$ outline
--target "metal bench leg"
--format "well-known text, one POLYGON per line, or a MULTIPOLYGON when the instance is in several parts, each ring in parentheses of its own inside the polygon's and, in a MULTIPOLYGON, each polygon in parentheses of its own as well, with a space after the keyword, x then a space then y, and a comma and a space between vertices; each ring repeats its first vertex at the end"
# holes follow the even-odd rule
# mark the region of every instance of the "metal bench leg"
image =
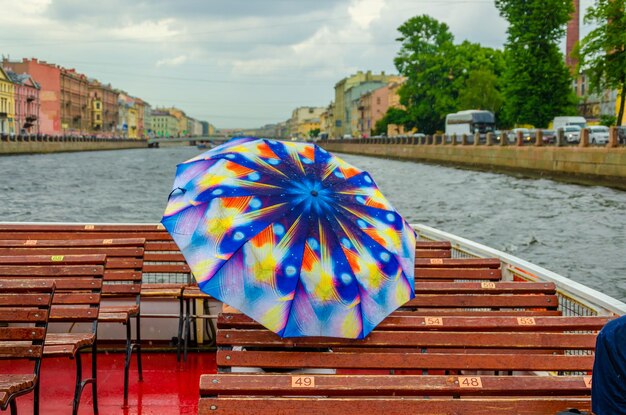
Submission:
POLYGON ((39 415, 39 406, 40 382, 40 376, 38 380, 37 378, 37 382, 34 389, 33 406, 33 415, 39 415))
POLYGON ((75 415, 78 413, 78 409, 80 401, 80 397, 82 390, 82 362, 81 357, 78 351, 75 356, 76 366, 76 378, 74 395, 73 404, 72 414, 75 415))
POLYGON ((10 403, 10 405, 11 415, 17 415, 17 407, 15 398, 13 398, 10 403))
POLYGON ((97 345, 94 339, 94 343, 92 347, 92 379, 90 380, 92 384, 92 394, 93 408, 94 414, 98 414, 97 386, 97 345))
POLYGON ((136 317, 136 344, 135 344, 137 356, 137 365, 139 380, 141 383, 143 380, 142 370, 141 347, 141 340, 140 317, 140 313, 138 313, 136 317))
POLYGON ((129 377, 129 371, 131 358, 132 354, 131 335, 130 318, 126 325, 126 351, 125 356, 124 379, 124 407, 128 406, 128 399, 129 377))
POLYGON ((179 300, 179 324, 178 328, 177 347, 177 361, 180 362, 181 349, 182 337, 183 325, 184 315, 183 302, 182 293, 181 296, 179 300))
POLYGON ((183 336, 184 340, 184 351, 183 360, 185 361, 187 360, 188 348, 188 340, 191 334, 190 332, 191 330, 191 326, 190 319, 191 321, 190 312, 190 301, 194 301, 188 299, 184 302, 186 302, 186 313, 184 323, 185 321, 184 334, 183 336))

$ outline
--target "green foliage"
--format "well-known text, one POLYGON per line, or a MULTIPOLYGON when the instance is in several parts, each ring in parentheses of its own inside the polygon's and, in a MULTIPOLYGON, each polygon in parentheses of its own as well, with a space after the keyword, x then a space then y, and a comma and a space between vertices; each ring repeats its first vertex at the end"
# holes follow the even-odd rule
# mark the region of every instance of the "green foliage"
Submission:
POLYGON ((479 69, 470 72, 466 82, 459 95, 459 107, 467 109, 477 109, 488 110, 496 114, 499 112, 503 102, 502 94, 498 91, 498 77, 492 72, 485 69, 479 69))
POLYGON ((402 125, 406 124, 408 115, 406 111, 400 108, 390 107, 385 114, 382 119, 376 122, 374 130, 372 135, 381 135, 387 133, 387 128, 389 124, 402 125))
POLYGON ((505 124, 530 124, 539 127, 546 126, 554 116, 576 113, 576 98, 571 86, 572 79, 558 46, 573 8, 571 0, 496 0, 496 6, 502 15, 509 23, 506 51, 506 64, 502 81, 504 97, 503 112, 501 118, 505 124))
MULTIPOLYGON (((481 70, 497 78, 503 70, 504 61, 502 52, 466 41, 458 45, 454 45, 454 38, 446 24, 438 21, 427 15, 421 15, 409 19, 398 28, 401 35, 397 40, 401 42, 401 48, 394 62, 397 70, 408 79, 399 90, 400 102, 406 109, 406 118, 403 124, 407 129, 415 128, 419 131, 432 132, 443 129, 446 114, 469 108, 460 105, 459 96, 466 87, 468 78, 473 72, 481 70)), ((496 89, 500 86, 495 82, 490 85, 496 89)), ((495 95, 495 91, 489 91, 490 94, 495 95)))
POLYGON ((617 125, 616 124, 616 117, 613 115, 601 115, 600 120, 600 124, 608 127, 617 125))
MULTIPOLYGON (((579 61, 579 67, 588 77, 592 91, 601 92, 606 89, 615 89, 625 92, 626 84, 626 15, 624 9, 624 2, 620 0, 596 0, 595 4, 587 9, 585 16, 585 23, 591 24, 595 27, 579 44, 576 50, 576 56, 579 61)), ((624 122, 624 102, 626 94, 621 93, 620 111, 616 120, 619 126, 624 122)))
POLYGON ((320 128, 316 128, 309 131, 309 137, 317 137, 320 133, 320 128))

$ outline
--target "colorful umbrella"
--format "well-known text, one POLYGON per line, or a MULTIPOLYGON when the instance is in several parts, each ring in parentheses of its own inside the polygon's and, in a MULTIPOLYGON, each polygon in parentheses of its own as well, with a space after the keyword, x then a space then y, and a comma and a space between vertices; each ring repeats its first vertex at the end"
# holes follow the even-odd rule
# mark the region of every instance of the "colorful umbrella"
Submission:
POLYGON ((351 338, 363 338, 389 314, 414 296, 414 277, 415 233, 381 193, 368 173, 360 170, 313 144, 250 138, 232 140, 179 165, 162 222, 183 253, 200 288, 209 295, 239 310, 283 337, 320 336, 351 338))

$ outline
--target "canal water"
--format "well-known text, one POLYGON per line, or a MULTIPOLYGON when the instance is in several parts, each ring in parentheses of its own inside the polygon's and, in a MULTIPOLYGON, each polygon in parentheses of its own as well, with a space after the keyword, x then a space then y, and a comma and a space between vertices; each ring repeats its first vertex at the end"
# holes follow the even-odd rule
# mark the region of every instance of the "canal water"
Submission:
MULTIPOLYGON (((556 182, 423 164, 350 155, 343 155, 345 160, 371 173, 384 194, 410 223, 422 223, 484 244, 525 259, 626 302, 626 192, 600 187, 587 187, 556 182)), ((161 218, 173 180, 176 164, 201 153, 194 147, 173 147, 156 149, 144 149, 0 157, 0 221, 111 222, 158 222, 161 218)))

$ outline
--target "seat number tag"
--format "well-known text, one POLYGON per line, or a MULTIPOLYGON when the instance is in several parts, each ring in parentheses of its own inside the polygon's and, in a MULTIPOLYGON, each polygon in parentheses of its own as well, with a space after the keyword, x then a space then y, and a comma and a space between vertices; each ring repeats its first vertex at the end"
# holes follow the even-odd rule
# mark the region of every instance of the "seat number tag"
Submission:
POLYGON ((95 228, 95 226, 93 225, 85 225, 84 228, 86 230, 94 230, 95 228))
POLYGON ((459 387, 462 388, 482 388, 482 382, 480 377, 458 377, 459 387))
POLYGON ((592 386, 592 376, 584 376, 583 379, 587 388, 591 388, 592 386))
POLYGON ((425 317, 424 319, 426 327, 427 326, 443 326, 443 318, 439 317, 425 317))
POLYGON ((291 386, 294 388, 310 388, 315 387, 315 378, 312 376, 292 376, 292 381, 291 386))
POLYGON ((105 245, 110 244, 114 243, 113 242, 113 240, 111 239, 104 239, 102 243, 105 245))
POLYGON ((518 325, 527 326, 531 326, 536 325, 535 318, 533 317, 517 317, 518 325))
POLYGON ((494 289, 496 288, 496 284, 493 282, 482 282, 481 284, 481 288, 486 289, 494 289))
POLYGON ((63 255, 54 255, 56 256, 51 256, 51 261, 56 262, 58 262, 63 261, 64 257, 63 255))
POLYGON ((439 258, 434 258, 430 259, 430 264, 443 264, 443 259, 439 258))
POLYGON ((26 240, 24 243, 24 245, 29 246, 37 245, 38 241, 36 240, 26 240))

